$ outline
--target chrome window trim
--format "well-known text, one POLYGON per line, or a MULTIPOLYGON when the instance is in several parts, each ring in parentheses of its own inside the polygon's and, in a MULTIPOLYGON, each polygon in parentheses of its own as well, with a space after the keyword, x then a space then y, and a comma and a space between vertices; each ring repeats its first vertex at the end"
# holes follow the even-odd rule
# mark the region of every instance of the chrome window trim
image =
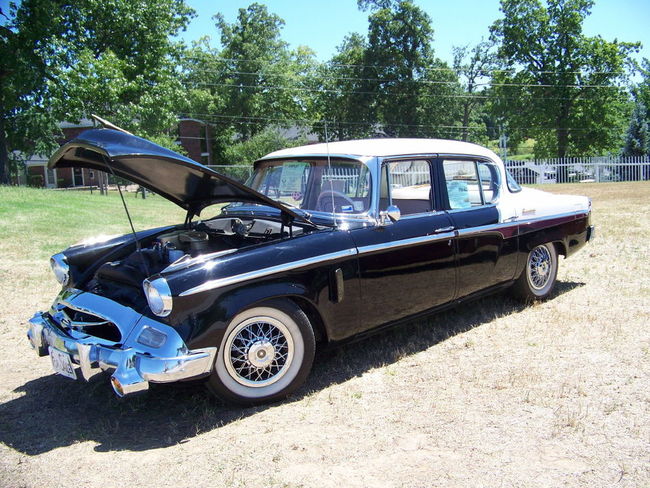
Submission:
POLYGON ((350 248, 345 250, 312 257, 292 262, 251 271, 228 277, 219 278, 214 280, 210 280, 198 286, 189 289, 179 294, 179 296, 188 296, 222 287, 227 286, 254 279, 262 278, 268 276, 278 273, 292 270, 312 265, 344 258, 356 255, 358 251, 354 248, 350 248))
MULTIPOLYGON (((434 154, 428 154, 424 155, 418 154, 413 155, 409 155, 389 156, 381 158, 377 157, 378 164, 377 169, 378 175, 377 184, 374 189, 377 195, 375 208, 377 217, 379 214, 379 209, 380 195, 379 195, 381 184, 380 180, 381 176, 381 170, 383 167, 384 163, 418 160, 424 160, 428 162, 430 171, 430 183, 433 187, 434 183, 433 176, 433 161, 438 157, 434 154)), ((399 221, 414 217, 430 216, 440 211, 434 208, 434 202, 430 202, 432 206, 432 210, 424 212, 420 212, 415 214, 402 215, 399 221)), ((389 188, 389 200, 392 205, 392 196, 389 188)))
MULTIPOLYGON (((476 163, 482 162, 495 166, 499 175, 498 189, 499 189, 497 197, 493 199, 490 203, 480 205, 483 207, 490 205, 497 205, 501 199, 504 183, 507 188, 507 174, 505 174, 506 169, 504 164, 500 164, 491 158, 484 156, 475 155, 449 154, 439 154, 438 156, 444 165, 444 160, 466 160, 470 159, 476 163)), ((475 206, 470 208, 476 208, 475 206)), ((508 189, 510 191, 509 186, 508 189)))
POLYGON ((475 210, 480 209, 488 208, 497 206, 497 203, 492 203, 488 204, 483 204, 481 205, 464 208, 454 209, 450 209, 446 211, 447 213, 452 214, 462 212, 466 212, 475 210))
POLYGON ((411 238, 385 243, 363 246, 358 249, 358 255, 375 252, 401 248, 426 243, 451 239, 455 237, 455 232, 448 232, 411 238))

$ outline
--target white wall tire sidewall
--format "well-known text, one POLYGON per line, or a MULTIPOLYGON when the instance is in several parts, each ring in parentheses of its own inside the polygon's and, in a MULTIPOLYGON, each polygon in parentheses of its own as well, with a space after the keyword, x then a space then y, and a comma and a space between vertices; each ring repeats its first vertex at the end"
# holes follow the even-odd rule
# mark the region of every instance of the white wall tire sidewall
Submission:
POLYGON ((234 395, 250 400, 263 399, 277 394, 289 387, 300 371, 304 360, 305 350, 304 339, 299 326, 293 318, 283 311, 272 307, 255 307, 242 312, 232 320, 225 334, 215 362, 215 372, 223 386, 234 395), (276 382, 266 386, 258 387, 245 386, 234 379, 229 372, 225 364, 224 347, 230 334, 242 322, 253 317, 271 317, 283 323, 291 335, 294 348, 293 358, 288 368, 282 377, 276 382))

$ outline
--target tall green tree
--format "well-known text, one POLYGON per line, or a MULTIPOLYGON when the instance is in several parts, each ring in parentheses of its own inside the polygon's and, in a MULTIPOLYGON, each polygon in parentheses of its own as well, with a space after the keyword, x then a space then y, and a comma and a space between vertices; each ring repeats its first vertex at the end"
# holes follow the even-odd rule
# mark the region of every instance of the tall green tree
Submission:
POLYGON ((633 88, 633 93, 638 102, 643 103, 646 108, 645 120, 650 123, 650 60, 644 57, 641 63, 640 62, 639 71, 642 80, 633 88))
POLYGON ((650 136, 647 119, 647 108, 640 100, 636 104, 630 120, 629 126, 626 134, 624 147, 622 153, 625 156, 646 156, 650 151, 650 136))
POLYGON ((582 33, 583 24, 593 5, 593 0, 501 0, 502 19, 497 20, 491 27, 492 38, 499 42, 499 56, 506 70, 495 73, 492 82, 498 99, 495 107, 497 114, 506 121, 512 142, 528 137, 536 139, 535 153, 539 156, 564 157, 611 150, 617 146, 620 135, 624 129, 627 109, 627 96, 624 87, 626 79, 626 68, 631 53, 638 50, 639 44, 605 40, 599 36, 589 37, 582 33))
POLYGON ((316 121, 312 129, 319 134, 320 140, 325 140, 325 131, 330 140, 346 140, 365 137, 371 134, 376 125, 376 120, 372 120, 369 114, 371 100, 368 94, 364 93, 365 86, 363 78, 365 53, 367 45, 364 37, 356 32, 345 37, 341 45, 337 48, 337 52, 330 61, 320 66, 317 73, 318 89, 312 111, 316 121))
POLYGON ((18 5, 11 3, 7 20, 0 32, 0 56, 3 60, 0 70, 0 182, 7 182, 7 153, 15 150, 27 153, 47 153, 56 146, 57 124, 63 120, 73 121, 95 112, 144 135, 153 135, 170 128, 182 90, 175 72, 176 61, 180 47, 169 39, 186 26, 193 12, 182 0, 85 0, 71 3, 60 0, 24 0, 18 5))
POLYGON ((388 134, 398 136, 409 136, 438 135, 440 129, 454 121, 457 101, 453 96, 457 89, 457 78, 449 66, 435 58, 431 45, 433 38, 433 30, 430 17, 410 0, 397 2, 364 2, 375 10, 369 17, 368 46, 365 54, 364 71, 365 85, 363 90, 372 94, 372 107, 377 120, 388 134))
POLYGON ((294 51, 290 51, 286 42, 281 39, 281 30, 285 22, 278 16, 269 12, 264 5, 254 3, 245 9, 239 9, 237 21, 231 24, 226 22, 221 14, 214 15, 215 23, 220 35, 223 48, 219 55, 222 65, 220 73, 215 79, 223 94, 224 104, 224 117, 231 117, 233 127, 241 140, 245 140, 264 129, 268 125, 278 123, 278 119, 298 119, 304 115, 305 109, 304 99, 310 91, 300 84, 302 77, 314 67, 314 55, 311 50, 301 47, 294 51))
POLYGON ((474 46, 462 46, 453 48, 453 66, 462 86, 463 94, 460 101, 461 119, 460 139, 466 141, 471 140, 475 142, 487 138, 485 127, 486 111, 488 92, 487 88, 492 72, 497 67, 497 59, 493 41, 482 41, 474 46), (474 129, 469 126, 484 126, 479 130, 474 129))

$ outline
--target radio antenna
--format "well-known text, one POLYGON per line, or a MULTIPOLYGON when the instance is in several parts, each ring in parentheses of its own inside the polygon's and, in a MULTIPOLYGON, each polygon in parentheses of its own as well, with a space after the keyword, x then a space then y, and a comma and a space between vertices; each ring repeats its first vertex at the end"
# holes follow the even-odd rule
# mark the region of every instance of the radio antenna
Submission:
POLYGON ((329 140, 327 120, 324 120, 325 139, 327 155, 327 159, 329 176, 329 184, 330 188, 329 190, 331 198, 333 219, 334 219, 334 226, 338 227, 336 219, 336 211, 335 206, 334 191, 333 178, 334 176, 331 165, 331 160, 329 146, 329 140))

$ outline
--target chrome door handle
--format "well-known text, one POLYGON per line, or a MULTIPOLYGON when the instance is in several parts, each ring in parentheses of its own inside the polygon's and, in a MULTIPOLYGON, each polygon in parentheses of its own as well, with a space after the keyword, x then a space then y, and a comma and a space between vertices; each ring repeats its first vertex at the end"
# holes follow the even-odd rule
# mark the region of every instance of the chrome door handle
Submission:
POLYGON ((456 227, 452 226, 447 226, 449 227, 438 228, 433 231, 434 234, 448 232, 454 231, 456 227))

